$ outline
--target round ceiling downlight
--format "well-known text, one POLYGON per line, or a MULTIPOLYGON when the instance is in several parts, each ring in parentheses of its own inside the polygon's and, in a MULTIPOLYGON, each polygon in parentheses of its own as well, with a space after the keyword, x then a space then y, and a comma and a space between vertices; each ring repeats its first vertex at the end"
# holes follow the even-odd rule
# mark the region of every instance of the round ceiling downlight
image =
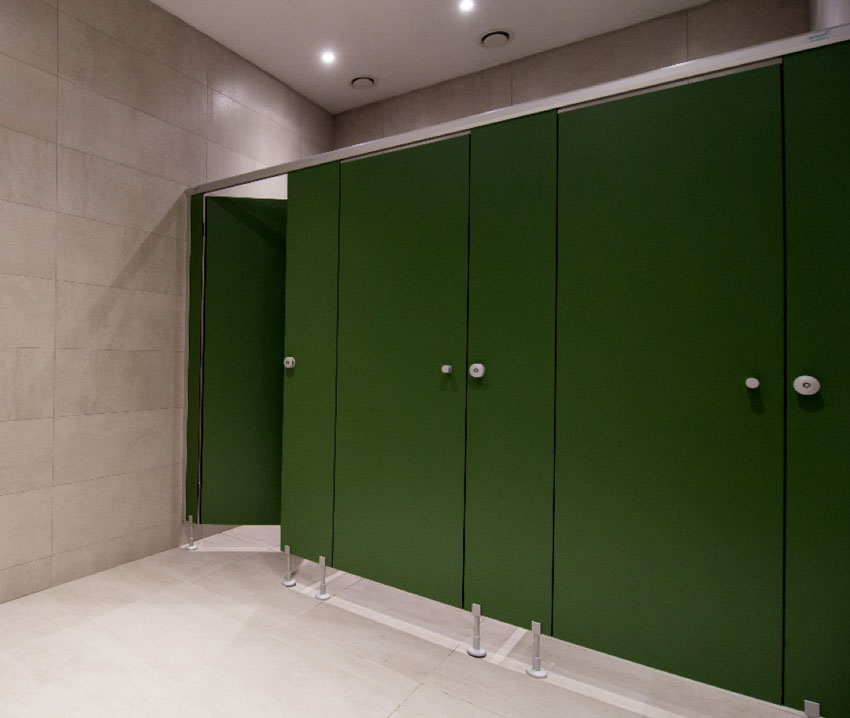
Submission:
POLYGON ((363 90, 370 89, 376 85, 376 79, 371 76, 364 75, 353 78, 350 83, 354 89, 363 90))
POLYGON ((488 49, 492 49, 502 47, 512 40, 512 33, 508 30, 502 29, 488 32, 481 36, 480 41, 481 45, 488 49))

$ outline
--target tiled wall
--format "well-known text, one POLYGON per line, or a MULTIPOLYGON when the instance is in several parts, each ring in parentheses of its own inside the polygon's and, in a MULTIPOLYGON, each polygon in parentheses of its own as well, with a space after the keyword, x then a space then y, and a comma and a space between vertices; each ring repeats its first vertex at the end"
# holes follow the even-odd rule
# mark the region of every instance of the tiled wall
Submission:
POLYGON ((809 28, 809 0, 712 0, 704 5, 522 59, 341 113, 334 118, 334 147, 342 147, 581 88, 703 57, 808 32, 809 28))
POLYGON ((146 0, 0 0, 0 439, 0 602, 175 545, 180 539, 183 437, 184 314, 186 297, 186 210, 185 187, 330 149, 333 121, 328 113, 146 0))

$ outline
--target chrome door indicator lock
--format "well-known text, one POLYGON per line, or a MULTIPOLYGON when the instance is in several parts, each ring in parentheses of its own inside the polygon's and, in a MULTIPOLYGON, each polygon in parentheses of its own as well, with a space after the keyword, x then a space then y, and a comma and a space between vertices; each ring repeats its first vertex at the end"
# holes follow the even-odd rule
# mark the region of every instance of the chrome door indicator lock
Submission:
POLYGON ((820 390, 821 386, 819 381, 814 377, 807 375, 797 376, 793 383, 793 386, 796 392, 801 395, 808 396, 817 394, 820 390))
POLYGON ((450 375, 453 371, 453 366, 449 364, 444 364, 441 368, 441 373, 445 375, 450 375))
POLYGON ((480 378, 484 376, 486 372, 486 369, 484 365, 480 363, 475 363, 469 366, 469 373, 471 377, 476 378, 480 378))
POLYGON ((283 362, 283 366, 287 369, 291 369, 295 367, 296 363, 295 357, 289 356, 284 358, 283 362))
POLYGON ((747 388, 752 390, 760 388, 760 380, 755 377, 750 377, 746 379, 745 384, 747 388))

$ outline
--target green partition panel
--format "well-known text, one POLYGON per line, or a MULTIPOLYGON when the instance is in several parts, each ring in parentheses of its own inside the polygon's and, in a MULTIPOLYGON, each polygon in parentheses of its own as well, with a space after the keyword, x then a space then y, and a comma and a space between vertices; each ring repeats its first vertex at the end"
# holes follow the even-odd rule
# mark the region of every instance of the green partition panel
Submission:
POLYGON ((295 367, 284 371, 282 492, 282 544, 289 544, 294 554, 316 560, 321 556, 332 557, 336 375, 339 164, 331 163, 298 171, 289 175, 286 249, 285 354, 295 359, 295 367))
POLYGON ((778 703, 781 696, 783 497, 783 215, 780 69, 773 66, 562 113, 559 131, 559 239, 554 634, 560 638, 675 673, 778 703), (759 378, 760 389, 747 390, 747 377, 759 378))
POLYGON ((785 704, 801 710, 805 699, 821 703, 822 714, 830 718, 850 715, 850 367, 847 362, 850 355, 850 42, 789 56, 784 64, 787 213, 787 520, 785 704), (818 395, 801 396, 792 389, 795 376, 812 375, 822 383, 818 395))
POLYGON ((334 559, 336 567, 451 604, 461 604, 463 535, 465 379, 468 216, 468 137, 464 136, 344 163, 341 169, 337 448, 334 559), (444 364, 454 365, 453 374, 440 373, 444 364))
POLYGON ((480 603, 488 616, 526 627, 535 619, 548 633, 551 625, 554 428, 557 119, 555 111, 472 130, 471 141, 469 296, 469 362, 484 363, 486 372, 481 379, 468 379, 467 440, 467 480, 464 585, 465 604, 480 603))
POLYGON ((283 323, 286 201, 217 197, 206 199, 206 227, 203 380, 203 403, 201 521, 212 524, 276 524, 280 519, 283 323))
POLYGON ((201 424, 200 407, 201 385, 202 300, 203 266, 204 197, 201 193, 190 198, 190 240, 189 285, 187 401, 185 500, 185 519, 192 515, 193 520, 198 520, 197 508, 198 484, 200 465, 200 448, 201 424))

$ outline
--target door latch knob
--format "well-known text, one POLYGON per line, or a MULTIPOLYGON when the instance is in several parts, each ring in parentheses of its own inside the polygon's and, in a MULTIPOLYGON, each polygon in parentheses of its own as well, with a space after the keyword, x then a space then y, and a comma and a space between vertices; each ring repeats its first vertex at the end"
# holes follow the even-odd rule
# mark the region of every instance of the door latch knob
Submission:
POLYGON ((793 386, 796 392, 801 395, 808 396, 817 394, 820 390, 821 386, 819 381, 814 377, 807 375, 801 375, 794 379, 793 386))
POLYGON ((295 357, 288 356, 283 359, 283 364, 286 369, 291 369, 295 367, 296 363, 295 357))
POLYGON ((469 366, 469 373, 471 377, 476 378, 480 378, 484 376, 486 372, 486 369, 484 365, 480 363, 475 363, 469 366))

